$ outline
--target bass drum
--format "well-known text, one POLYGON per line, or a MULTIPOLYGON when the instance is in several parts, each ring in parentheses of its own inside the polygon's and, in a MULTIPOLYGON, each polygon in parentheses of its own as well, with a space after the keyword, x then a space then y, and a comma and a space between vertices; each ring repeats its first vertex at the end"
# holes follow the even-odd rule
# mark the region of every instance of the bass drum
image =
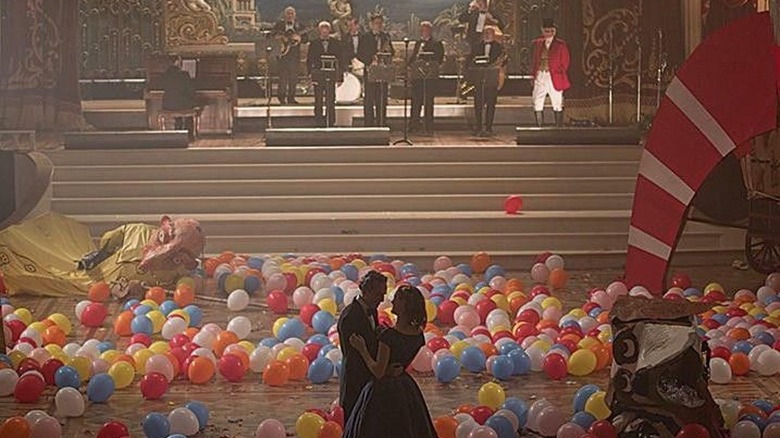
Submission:
POLYGON ((351 73, 344 73, 344 79, 342 84, 336 88, 336 103, 353 103, 360 99, 362 91, 362 85, 360 80, 356 76, 351 73))

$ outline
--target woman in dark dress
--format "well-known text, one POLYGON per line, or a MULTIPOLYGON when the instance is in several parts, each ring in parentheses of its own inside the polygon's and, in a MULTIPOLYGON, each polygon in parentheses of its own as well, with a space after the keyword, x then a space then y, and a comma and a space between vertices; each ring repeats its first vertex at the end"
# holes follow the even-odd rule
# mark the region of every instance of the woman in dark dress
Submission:
POLYGON ((424 344, 423 328, 426 322, 425 303, 420 291, 410 286, 404 285, 397 288, 393 301, 393 313, 398 316, 395 327, 386 329, 379 334, 377 357, 372 357, 368 350, 364 339, 358 335, 353 335, 348 341, 359 352, 374 377, 363 389, 345 427, 343 438, 400 438, 404 437, 425 438, 435 438, 436 434, 423 395, 413 378, 406 371, 395 377, 390 376, 388 371, 390 363, 400 363, 406 369, 424 344))

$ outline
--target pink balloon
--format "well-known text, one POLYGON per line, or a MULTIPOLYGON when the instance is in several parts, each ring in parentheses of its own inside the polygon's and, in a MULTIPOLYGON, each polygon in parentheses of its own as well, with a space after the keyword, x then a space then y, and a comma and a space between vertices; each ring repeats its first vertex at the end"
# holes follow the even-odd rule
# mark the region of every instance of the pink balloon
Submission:
POLYGON ((534 282, 540 283, 544 283, 546 282, 550 272, 546 265, 543 263, 536 263, 531 270, 531 276, 534 282))
POLYGON ((491 428, 487 426, 477 426, 468 434, 468 438, 498 438, 496 431, 491 428))
POLYGON ((260 423, 257 428, 255 436, 258 438, 286 438, 286 433, 284 425, 279 421, 275 419, 267 419, 260 423))
POLYGON ((52 417, 47 416, 37 419, 31 426, 31 431, 30 438, 60 438, 62 435, 62 429, 59 421, 52 417))
POLYGON ((412 367, 415 371, 422 372, 428 372, 432 371, 432 361, 434 354, 427 346, 422 346, 415 357, 412 362, 412 367))
POLYGON ((580 438, 587 433, 582 427, 575 423, 565 423, 557 430, 556 438, 580 438))
POLYGON ((449 257, 445 256, 439 256, 434 262, 434 271, 439 271, 447 269, 453 266, 453 262, 452 261, 449 257))
POLYGON ((537 422, 538 430, 540 434, 547 437, 556 436, 557 432, 567 421, 567 415, 560 409, 553 406, 548 406, 541 411, 537 417, 537 422))

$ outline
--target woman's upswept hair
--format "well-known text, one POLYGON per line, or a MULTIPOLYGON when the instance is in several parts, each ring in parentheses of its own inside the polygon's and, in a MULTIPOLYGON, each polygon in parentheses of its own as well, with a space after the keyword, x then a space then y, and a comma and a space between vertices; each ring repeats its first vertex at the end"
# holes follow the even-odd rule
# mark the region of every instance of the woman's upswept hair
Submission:
POLYGON ((403 298, 404 308, 399 310, 408 315, 411 325, 422 328, 426 325, 427 321, 426 307, 424 298, 421 292, 415 287, 408 285, 401 285, 396 290, 395 295, 403 298))

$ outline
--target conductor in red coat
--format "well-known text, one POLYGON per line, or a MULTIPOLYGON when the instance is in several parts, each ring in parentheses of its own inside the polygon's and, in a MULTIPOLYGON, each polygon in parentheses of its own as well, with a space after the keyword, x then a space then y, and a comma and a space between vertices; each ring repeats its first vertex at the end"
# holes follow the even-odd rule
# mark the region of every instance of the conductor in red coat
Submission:
POLYGON ((570 84, 567 73, 570 63, 570 54, 567 44, 556 36, 557 29, 553 19, 543 19, 542 35, 533 41, 533 76, 534 80, 533 97, 536 125, 541 127, 544 123, 543 116, 543 109, 546 98, 549 94, 555 117, 555 124, 559 127, 563 126, 563 92, 569 88, 570 84))

